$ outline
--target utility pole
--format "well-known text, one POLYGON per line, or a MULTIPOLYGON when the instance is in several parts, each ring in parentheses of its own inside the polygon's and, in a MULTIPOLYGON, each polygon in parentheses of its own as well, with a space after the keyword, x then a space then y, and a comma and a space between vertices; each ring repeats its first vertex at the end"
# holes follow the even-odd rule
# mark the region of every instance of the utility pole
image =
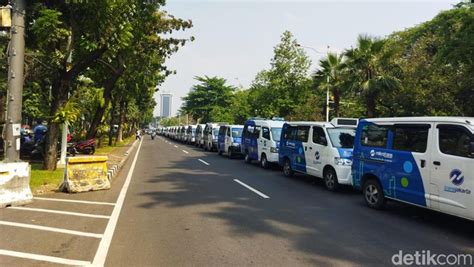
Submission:
POLYGON ((8 52, 9 59, 8 60, 9 67, 8 74, 7 114, 7 117, 5 127, 5 149, 6 153, 5 157, 7 162, 16 162, 20 160, 20 136, 21 122, 22 100, 22 96, 24 81, 24 61, 25 41, 24 37, 25 25, 25 0, 14 0, 12 8, 12 16, 11 39, 8 52))

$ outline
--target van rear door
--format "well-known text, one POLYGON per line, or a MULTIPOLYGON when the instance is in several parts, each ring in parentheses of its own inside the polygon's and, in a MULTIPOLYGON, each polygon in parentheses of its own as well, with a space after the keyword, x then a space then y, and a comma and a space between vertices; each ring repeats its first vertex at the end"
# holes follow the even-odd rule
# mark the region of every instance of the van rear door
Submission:
POLYGON ((437 201, 440 210, 443 212, 471 219, 474 219, 474 203, 472 196, 474 189, 474 155, 472 149, 474 142, 474 134, 464 126, 455 124, 437 123, 435 131, 437 144, 434 145, 434 150, 432 159, 429 165, 431 170, 432 184, 436 184, 439 191, 437 201))

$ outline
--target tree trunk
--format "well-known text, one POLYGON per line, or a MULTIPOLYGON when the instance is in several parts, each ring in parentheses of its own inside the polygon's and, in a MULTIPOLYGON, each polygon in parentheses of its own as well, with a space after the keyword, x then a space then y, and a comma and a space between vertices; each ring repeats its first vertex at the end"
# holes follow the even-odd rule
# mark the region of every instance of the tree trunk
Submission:
POLYGON ((50 111, 50 115, 52 119, 49 120, 48 131, 45 138, 45 142, 44 146, 45 152, 44 156, 43 169, 48 170, 55 170, 57 166, 57 145, 58 137, 60 130, 59 123, 53 121, 54 117, 59 109, 64 106, 67 101, 70 85, 71 77, 64 72, 52 85, 52 95, 53 97, 50 111))
POLYGON ((110 114, 109 132, 108 141, 108 146, 112 146, 113 145, 114 127, 114 120, 115 110, 116 106, 114 101, 112 101, 112 108, 110 114))
POLYGON ((116 142, 120 142, 119 143, 123 141, 123 124, 125 120, 125 101, 121 101, 120 104, 120 111, 118 127, 118 131, 117 135, 116 142))
POLYGON ((87 135, 87 139, 91 139, 95 137, 97 133, 97 129, 101 122, 105 112, 111 100, 113 88, 114 88, 117 81, 123 73, 124 69, 123 59, 118 55, 119 67, 117 70, 112 70, 112 75, 106 82, 104 86, 104 90, 103 94, 104 100, 104 105, 98 107, 95 114, 88 132, 87 135))
POLYGON ((368 118, 374 118, 376 114, 376 105, 375 96, 371 94, 366 96, 367 115, 368 118))
POLYGON ((333 91, 334 103, 334 107, 335 117, 340 117, 340 96, 339 91, 338 89, 334 89, 333 91))

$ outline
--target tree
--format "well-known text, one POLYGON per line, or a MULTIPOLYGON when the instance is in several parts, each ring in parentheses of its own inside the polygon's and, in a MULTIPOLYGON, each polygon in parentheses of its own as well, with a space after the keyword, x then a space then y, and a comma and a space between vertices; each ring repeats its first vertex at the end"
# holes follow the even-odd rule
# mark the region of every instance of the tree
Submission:
POLYGON ((256 77, 250 89, 250 97, 252 105, 252 110, 258 115, 267 117, 278 116, 288 116, 295 108, 303 103, 311 94, 311 80, 308 76, 309 68, 311 64, 310 60, 289 31, 285 31, 281 37, 281 41, 274 49, 274 56, 271 61, 271 68, 260 72, 256 77))
POLYGON ((216 119, 228 118, 228 114, 223 117, 215 113, 220 113, 226 111, 233 102, 235 87, 226 84, 226 80, 222 78, 204 76, 206 77, 195 77, 199 84, 194 85, 186 97, 183 98, 184 103, 181 109, 186 114, 190 114, 194 120, 198 120, 201 122, 210 122, 216 119))
POLYGON ((329 53, 325 59, 320 60, 320 69, 315 73, 314 78, 315 79, 319 89, 323 91, 329 90, 331 92, 334 99, 334 112, 336 117, 340 117, 340 105, 341 91, 345 89, 346 83, 345 77, 347 73, 347 69, 344 60, 344 55, 342 54, 338 55, 334 53, 329 53))
POLYGON ((346 51, 345 55, 348 59, 347 63, 352 82, 352 88, 364 96, 367 113, 367 117, 371 118, 377 116, 377 100, 382 93, 388 90, 393 90, 399 87, 399 83, 397 79, 384 71, 384 56, 383 51, 385 40, 376 38, 373 38, 366 35, 359 35, 357 42, 357 47, 346 51))

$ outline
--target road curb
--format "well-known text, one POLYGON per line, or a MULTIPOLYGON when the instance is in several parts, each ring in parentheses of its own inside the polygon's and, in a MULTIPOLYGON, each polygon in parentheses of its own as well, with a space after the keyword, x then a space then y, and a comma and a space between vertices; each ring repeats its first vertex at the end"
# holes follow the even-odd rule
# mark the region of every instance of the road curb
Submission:
POLYGON ((138 140, 135 140, 133 144, 130 147, 124 154, 124 158, 117 164, 112 165, 108 170, 107 176, 109 181, 113 181, 112 180, 119 172, 125 163, 129 156, 132 150, 136 145, 138 142, 138 140))

